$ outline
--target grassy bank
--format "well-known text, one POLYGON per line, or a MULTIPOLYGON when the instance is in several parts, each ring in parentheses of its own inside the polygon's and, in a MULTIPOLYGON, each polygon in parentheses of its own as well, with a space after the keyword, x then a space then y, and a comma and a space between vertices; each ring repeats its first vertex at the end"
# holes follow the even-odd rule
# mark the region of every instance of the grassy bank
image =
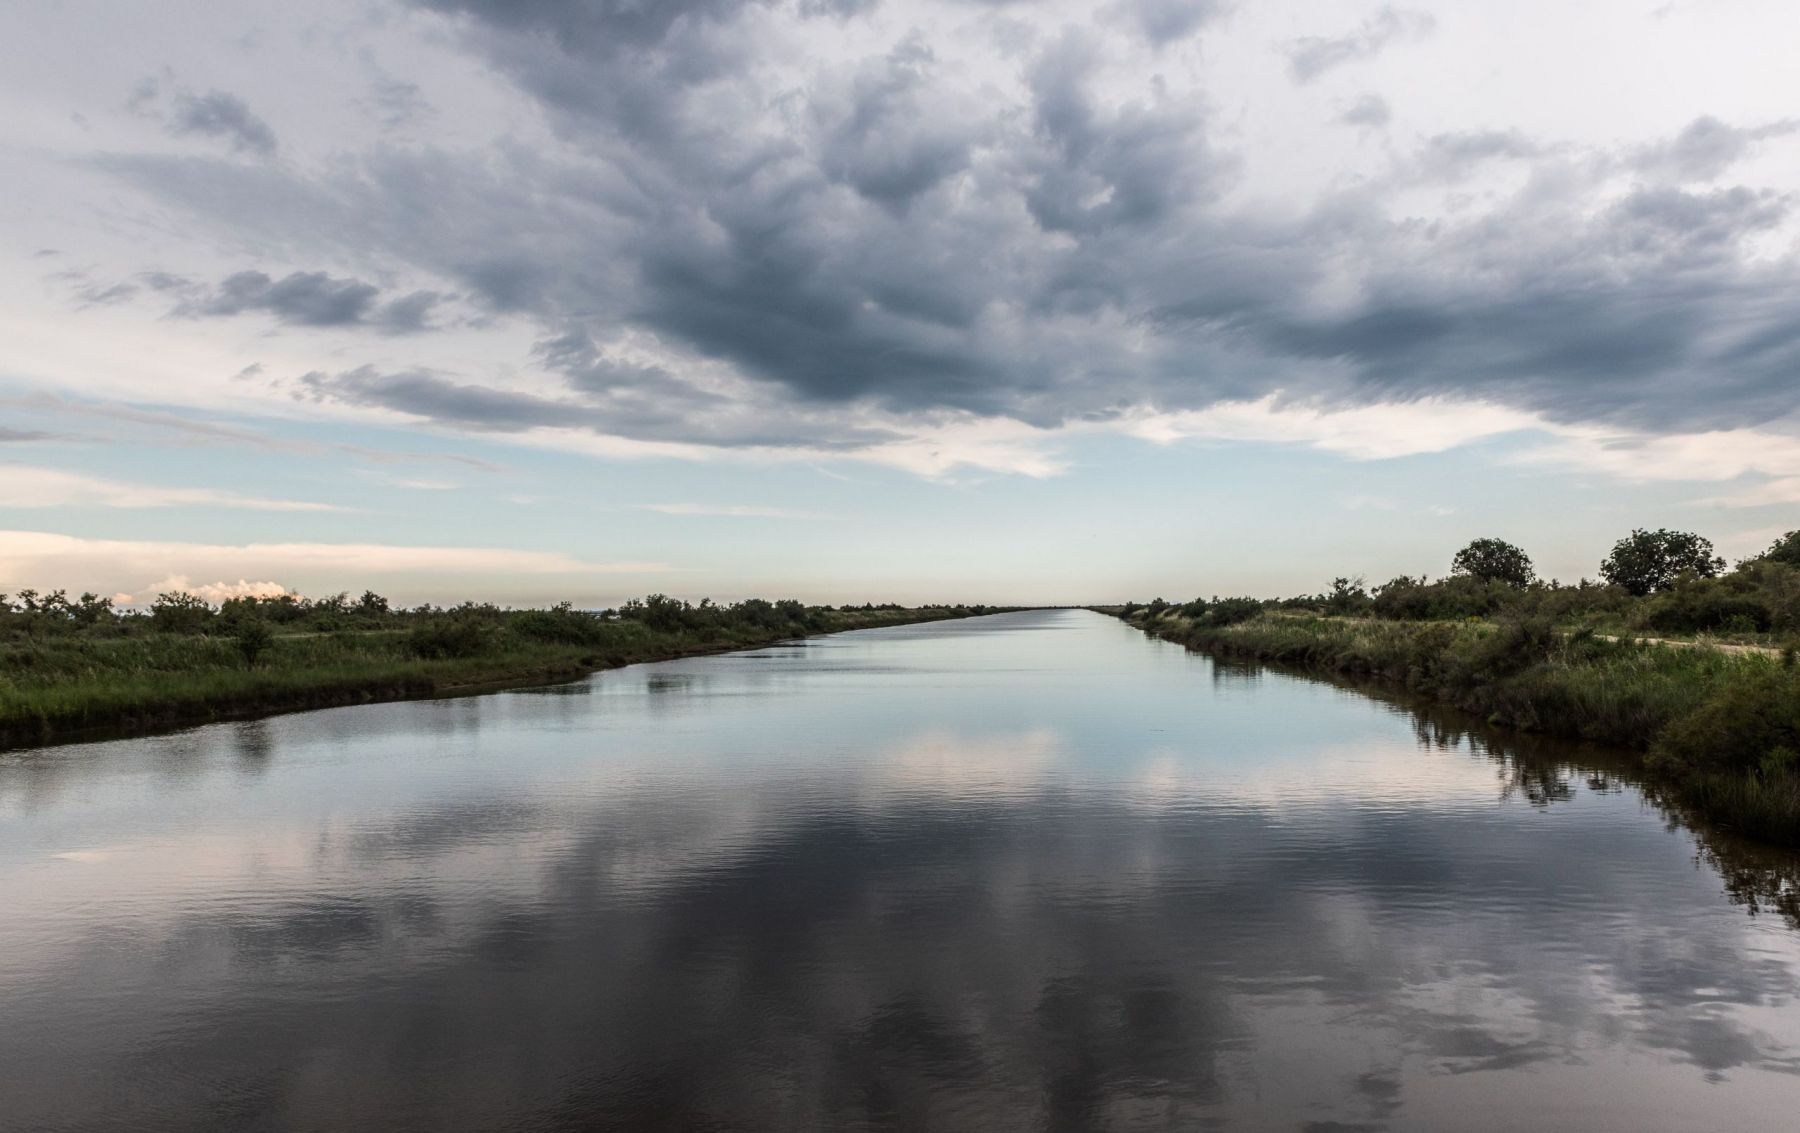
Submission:
POLYGON ((52 616, 12 607, 0 622, 0 698, 0 749, 86 738, 135 734, 231 718, 366 702, 439 696, 566 679, 609 667, 763 645, 806 635, 960 617, 987 611, 980 607, 875 607, 835 609, 756 601, 725 607, 657 598, 616 611, 508 610, 480 606, 390 612, 382 605, 230 602, 223 609, 187 602, 178 617, 99 615, 85 622, 58 611, 52 616))
POLYGON ((1792 654, 1730 653, 1715 649, 1608 639, 1586 630, 1565 631, 1537 618, 1496 623, 1391 621, 1266 612, 1208 620, 1171 607, 1156 611, 1130 610, 1126 619, 1156 636, 1222 656, 1285 664, 1317 671, 1378 679, 1436 699, 1500 725, 1546 734, 1616 745, 1637 754, 1645 777, 1695 813, 1750 836, 1800 846, 1800 674, 1792 654))

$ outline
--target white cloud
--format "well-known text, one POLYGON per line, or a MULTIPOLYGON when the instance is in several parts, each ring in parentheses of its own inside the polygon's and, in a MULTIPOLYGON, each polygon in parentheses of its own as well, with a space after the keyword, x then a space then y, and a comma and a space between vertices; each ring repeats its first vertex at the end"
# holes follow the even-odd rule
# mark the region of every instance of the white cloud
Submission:
POLYGON ((712 505, 697 503, 661 503, 637 505, 638 509, 662 514, 682 516, 704 516, 809 520, 830 520, 838 517, 823 513, 788 508, 744 505, 712 505))
POLYGON ((1730 507, 1748 507, 1800 502, 1800 435, 1778 428, 1745 428, 1659 436, 1589 427, 1564 427, 1554 441, 1529 450, 1513 458, 1520 462, 1598 473, 1626 482, 1721 482, 1757 477, 1738 491, 1718 495, 1699 502, 1730 507))
POLYGON ((590 562, 564 553, 493 548, 334 543, 281 543, 217 544, 95 539, 46 532, 0 530, 0 586, 9 589, 23 585, 54 586, 109 592, 126 590, 145 578, 286 578, 328 591, 352 588, 371 577, 400 575, 577 576, 668 573, 675 568, 654 562, 590 562))
POLYGON ((148 604, 162 593, 187 593, 195 595, 213 604, 236 598, 274 598, 295 592, 277 582, 240 580, 234 583, 222 581, 195 585, 187 575, 171 575, 138 588, 135 594, 121 592, 113 597, 114 605, 148 604))
POLYGON ((1279 392, 1254 400, 1222 402, 1203 410, 1135 415, 1124 422, 1122 431, 1159 443, 1193 439, 1301 444, 1361 460, 1375 460, 1442 452, 1491 437, 1549 426, 1537 415, 1491 404, 1434 397, 1405 402, 1342 407, 1285 399, 1279 392))
POLYGON ((123 482, 57 469, 0 463, 0 507, 33 508, 88 506, 119 508, 155 508, 193 506, 277 511, 328 512, 350 510, 323 503, 246 496, 215 489, 164 487, 123 482))

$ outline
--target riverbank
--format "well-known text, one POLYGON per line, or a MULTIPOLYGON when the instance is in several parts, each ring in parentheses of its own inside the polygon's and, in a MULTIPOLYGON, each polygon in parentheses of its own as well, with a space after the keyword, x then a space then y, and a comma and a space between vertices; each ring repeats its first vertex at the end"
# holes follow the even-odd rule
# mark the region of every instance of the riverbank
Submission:
POLYGON ((1704 818, 1746 835, 1788 845, 1800 845, 1800 671, 1791 655, 1607 639, 1590 632, 1565 632, 1542 622, 1394 622, 1266 614, 1228 625, 1208 625, 1170 610, 1151 615, 1136 610, 1126 620, 1151 635, 1223 657, 1272 662, 1313 671, 1371 678, 1411 690, 1509 728, 1614 745, 1636 754, 1645 776, 1704 818))
POLYGON ((628 665, 751 648, 822 634, 966 617, 992 611, 979 607, 808 609, 801 620, 768 625, 731 624, 653 626, 642 620, 605 620, 570 611, 493 612, 491 616, 450 618, 411 629, 351 627, 328 632, 273 633, 247 658, 242 629, 198 634, 143 632, 109 635, 75 633, 0 642, 0 750, 144 734, 213 722, 353 704, 462 695, 575 679, 596 671, 628 665))

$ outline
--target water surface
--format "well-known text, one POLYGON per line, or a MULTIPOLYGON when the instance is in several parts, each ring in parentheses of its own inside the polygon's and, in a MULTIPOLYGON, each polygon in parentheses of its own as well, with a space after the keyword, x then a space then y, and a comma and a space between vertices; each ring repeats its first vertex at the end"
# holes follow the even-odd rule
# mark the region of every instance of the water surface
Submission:
POLYGON ((0 1128, 24 1130, 1052 1128, 1773 1130, 1792 1127, 1800 1098, 1800 936, 1768 899, 1794 876, 1793 859, 1695 841, 1592 752, 1524 751, 1338 686, 1208 661, 1092 613, 1056 610, 848 634, 733 655, 636 667, 545 690, 318 712, 0 758, 0 1128))

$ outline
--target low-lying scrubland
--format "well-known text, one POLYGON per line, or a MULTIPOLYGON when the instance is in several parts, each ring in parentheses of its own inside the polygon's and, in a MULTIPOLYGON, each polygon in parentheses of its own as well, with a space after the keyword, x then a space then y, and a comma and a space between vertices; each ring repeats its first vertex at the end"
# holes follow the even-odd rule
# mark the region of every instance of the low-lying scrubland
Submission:
POLYGON ((1218 625, 1169 609, 1154 615, 1137 611, 1130 620, 1154 635, 1223 656, 1274 662, 1340 674, 1376 678, 1412 689, 1503 726, 1617 745, 1640 753, 1647 774, 1672 787, 1697 810, 1757 837, 1800 845, 1800 674, 1792 654, 1730 653, 1715 649, 1604 638, 1586 630, 1568 632, 1539 617, 1499 623, 1391 622, 1263 612, 1250 619, 1218 625))
POLYGON ((1477 540, 1454 557, 1451 574, 1439 579, 1402 575, 1371 587, 1360 577, 1338 577, 1325 592, 1275 599, 1233 598, 1171 602, 1128 603, 1124 612, 1159 614, 1174 608, 1187 618, 1208 622, 1242 620, 1264 611, 1392 621, 1547 620, 1566 630, 1590 629, 1599 634, 1697 638, 1770 647, 1800 640, 1800 531, 1787 534, 1767 550, 1727 570, 1706 540, 1686 533, 1638 531, 1620 542, 1600 568, 1601 577, 1569 583, 1537 578, 1530 559, 1519 549, 1496 539, 1477 540))
POLYGON ((1399 577, 1370 590, 1359 579, 1339 577, 1325 593, 1285 599, 1219 598, 1127 604, 1115 612, 1154 635, 1217 654, 1374 678, 1406 687, 1498 723, 1529 731, 1614 744, 1639 753, 1646 776, 1691 810, 1754 836, 1800 846, 1800 548, 1800 531, 1729 570, 1708 541, 1690 533, 1640 530, 1619 541, 1600 567, 1602 580, 1569 584, 1540 580, 1523 550, 1497 539, 1478 539, 1456 554, 1446 578, 1399 577))
POLYGON ((753 599, 731 605, 692 604, 658 595, 604 612, 570 608, 511 610, 488 605, 394 610, 375 594, 310 601, 293 596, 233 599, 215 607, 189 594, 164 595, 147 613, 120 613, 91 595, 74 600, 26 591, 13 602, 0 595, 0 747, 17 747, 101 734, 126 734, 221 719, 316 707, 439 695, 571 678, 599 668, 752 646, 818 633, 966 616, 987 612, 987 607, 941 606, 906 608, 895 605, 833 608, 753 599))

